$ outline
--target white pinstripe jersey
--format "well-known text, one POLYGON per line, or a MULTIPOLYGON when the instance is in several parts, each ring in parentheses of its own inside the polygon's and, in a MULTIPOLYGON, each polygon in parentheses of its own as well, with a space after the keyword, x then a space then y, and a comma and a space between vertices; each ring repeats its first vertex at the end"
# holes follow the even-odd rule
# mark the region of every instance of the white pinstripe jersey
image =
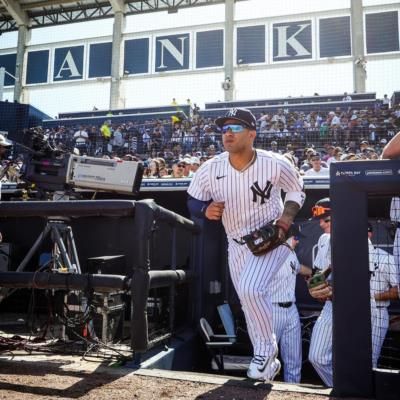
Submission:
POLYGON ((390 217, 391 221, 396 222, 400 222, 400 198, 398 197, 393 197, 391 203, 390 213, 390 217))
POLYGON ((293 250, 287 258, 284 263, 280 268, 273 278, 271 284, 269 291, 270 296, 272 303, 287 302, 295 302, 295 293, 296 277, 300 270, 300 264, 296 254, 293 250))
MULTIPOLYGON (((288 193, 295 194, 296 198, 300 198, 303 204, 305 197, 303 191, 303 181, 296 169, 282 156, 278 154, 257 149, 257 156, 255 162, 243 172, 234 169, 229 162, 229 153, 225 152, 205 162, 198 170, 192 180, 188 190, 189 195, 201 201, 208 201, 225 202, 225 207, 222 217, 222 221, 228 238, 239 239, 245 235, 259 228, 268 222, 280 217, 283 210, 283 204, 281 194, 281 189, 288 193)), ((286 198, 293 199, 287 193, 286 198)))
MULTIPOLYGON (((369 240, 369 259, 371 275, 370 284, 370 289, 372 298, 375 293, 386 291, 391 287, 395 287, 399 284, 399 280, 396 266, 395 265, 393 256, 380 248, 375 248, 369 240)), ((390 301, 376 301, 377 306, 390 306, 390 301)))
POLYGON ((325 270, 330 264, 331 266, 331 244, 330 242, 331 236, 329 233, 325 233, 320 236, 317 246, 318 246, 317 254, 314 261, 314 268, 315 268, 320 271, 325 270))

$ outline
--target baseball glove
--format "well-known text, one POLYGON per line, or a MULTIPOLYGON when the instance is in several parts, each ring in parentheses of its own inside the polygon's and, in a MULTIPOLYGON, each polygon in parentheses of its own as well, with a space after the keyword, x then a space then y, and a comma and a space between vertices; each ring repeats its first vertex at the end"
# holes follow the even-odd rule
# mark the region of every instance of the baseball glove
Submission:
POLYGON ((330 284, 326 280, 326 271, 316 274, 308 280, 308 287, 310 295, 314 298, 321 301, 325 301, 331 299, 332 295, 332 288, 330 284))
POLYGON ((271 251, 277 247, 281 245, 286 243, 286 236, 282 237, 280 234, 280 227, 274 222, 270 222, 264 226, 254 231, 247 235, 242 238, 243 242, 247 245, 251 252, 256 256, 260 256, 265 254, 271 251))

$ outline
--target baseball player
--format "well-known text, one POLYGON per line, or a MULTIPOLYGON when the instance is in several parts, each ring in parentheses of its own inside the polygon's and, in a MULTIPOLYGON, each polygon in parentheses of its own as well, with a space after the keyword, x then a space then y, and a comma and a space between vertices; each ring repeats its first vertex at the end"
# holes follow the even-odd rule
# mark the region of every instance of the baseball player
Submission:
POLYGON ((375 316, 373 320, 372 333, 373 367, 376 368, 381 350, 389 325, 389 316, 387 308, 390 304, 389 294, 392 287, 397 293, 399 279, 393 256, 381 249, 373 246, 371 240, 373 233, 373 229, 370 223, 368 227, 369 253, 369 258, 371 275, 370 284, 371 298, 375 300, 376 307, 375 316))
MULTIPOLYGON (((188 189, 189 198, 188 205, 192 215, 202 215, 211 220, 221 220, 228 238, 228 260, 231 277, 245 315, 248 331, 253 347, 254 356, 250 364, 247 374, 249 378, 267 381, 272 381, 281 368, 277 356, 278 349, 272 323, 272 306, 270 297, 271 281, 292 250, 287 246, 281 245, 263 254, 256 255, 244 239, 271 222, 270 231, 274 231, 283 244, 286 240, 288 231, 305 198, 302 179, 293 166, 280 155, 254 148, 253 144, 256 136, 256 119, 248 109, 235 108, 229 110, 225 116, 217 119, 215 123, 221 130, 225 152, 205 162, 197 171, 188 189), (282 201, 281 190, 286 191, 285 202, 282 201)), ((257 248, 259 244, 256 239, 252 244, 257 248)))
POLYGON ((300 230, 296 226, 296 231, 292 232, 294 234, 287 241, 292 250, 282 266, 273 278, 271 285, 271 295, 274 329, 276 337, 280 350, 280 356, 284 366, 283 371, 284 381, 294 383, 299 383, 301 378, 302 357, 301 334, 301 327, 299 315, 295 302, 295 293, 296 277, 298 273, 309 276, 311 275, 311 269, 305 266, 301 265, 294 250, 298 243, 301 236, 300 230))
MULTIPOLYGON (((333 387, 332 357, 332 304, 331 300, 332 292, 331 287, 327 285, 325 293, 321 293, 322 297, 318 297, 310 291, 312 296, 326 302, 314 326, 312 333, 309 352, 309 360, 327 387, 333 387)), ((313 270, 318 272, 319 271, 327 270, 331 265, 331 246, 330 242, 331 222, 330 198, 325 198, 318 201, 313 208, 313 217, 319 219, 320 226, 324 233, 320 236, 317 246, 317 254, 314 261, 313 270)), ((330 281, 330 274, 327 280, 330 281)))
MULTIPOLYGON (((390 216, 392 221, 397 224, 397 227, 394 242, 393 254, 398 272, 400 273, 400 197, 393 197, 391 205, 390 216)), ((386 145, 382 151, 381 158, 386 159, 400 159, 400 132, 398 132, 386 145)), ((397 123, 400 123, 400 118, 397 118, 397 123)), ((398 292, 400 293, 400 289, 398 292)))
MULTIPOLYGON (((332 304, 331 272, 327 277, 325 287, 316 290, 310 289, 311 296, 325 302, 323 309, 314 326, 311 339, 309 353, 309 360, 327 387, 333 387, 332 350, 332 304)), ((314 263, 314 267, 317 272, 322 271, 329 271, 331 267, 331 248, 330 241, 331 219, 330 198, 324 198, 316 203, 313 209, 313 217, 319 219, 320 226, 324 232, 321 236, 318 242, 318 251, 314 263)), ((382 333, 378 319, 378 311, 376 305, 374 293, 371 296, 371 317, 372 339, 372 360, 375 367, 378 359, 383 341, 381 338, 382 333)), ((380 261, 379 257, 371 245, 369 259, 375 262, 380 261)), ((370 261, 370 271, 372 275, 372 263, 370 261)))
POLYGON ((398 273, 400 273, 400 197, 393 197, 391 203, 390 214, 390 218, 393 223, 396 224, 396 231, 393 246, 393 254, 398 273))

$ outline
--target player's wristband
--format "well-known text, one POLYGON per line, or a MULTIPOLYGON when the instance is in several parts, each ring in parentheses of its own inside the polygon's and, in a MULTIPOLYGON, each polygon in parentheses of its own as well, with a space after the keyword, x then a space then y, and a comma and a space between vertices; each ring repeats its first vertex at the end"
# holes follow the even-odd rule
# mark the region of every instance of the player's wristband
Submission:
POLYGON ((280 221, 279 219, 275 221, 275 225, 282 229, 286 234, 287 234, 289 230, 291 225, 290 225, 286 223, 281 220, 280 221))

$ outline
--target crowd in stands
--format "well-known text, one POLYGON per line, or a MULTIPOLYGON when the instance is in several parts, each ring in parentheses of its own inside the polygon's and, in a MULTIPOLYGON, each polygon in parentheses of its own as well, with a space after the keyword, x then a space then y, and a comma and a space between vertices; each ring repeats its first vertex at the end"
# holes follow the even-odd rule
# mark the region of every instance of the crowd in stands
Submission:
MULTIPOLYGON (((283 154, 296 164, 304 175, 328 175, 329 164, 343 160, 372 159, 378 158, 383 148, 399 129, 400 105, 391 107, 389 101, 377 102, 375 107, 363 110, 352 108, 351 98, 347 98, 342 107, 325 113, 314 111, 309 113, 290 111, 283 108, 272 114, 262 113, 256 115, 258 123, 255 147, 283 154)), ((212 118, 204 118, 196 105, 190 116, 177 114, 170 119, 135 121, 128 120, 123 123, 113 123, 111 119, 106 119, 101 126, 93 125, 82 125, 71 127, 60 126, 45 130, 45 134, 50 142, 71 149, 75 147, 83 155, 139 161, 143 161, 145 165, 145 178, 190 177, 204 161, 223 151, 221 135, 212 118)))

